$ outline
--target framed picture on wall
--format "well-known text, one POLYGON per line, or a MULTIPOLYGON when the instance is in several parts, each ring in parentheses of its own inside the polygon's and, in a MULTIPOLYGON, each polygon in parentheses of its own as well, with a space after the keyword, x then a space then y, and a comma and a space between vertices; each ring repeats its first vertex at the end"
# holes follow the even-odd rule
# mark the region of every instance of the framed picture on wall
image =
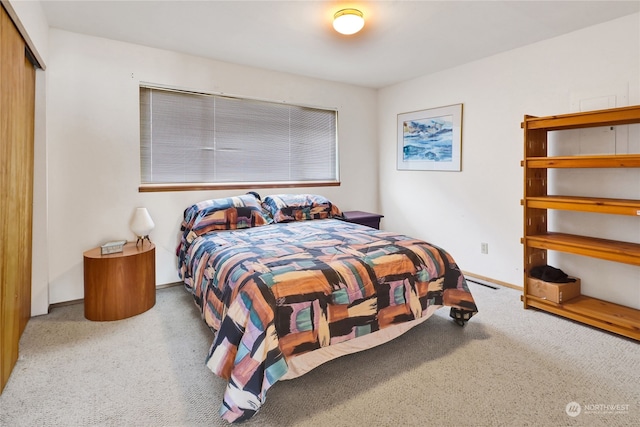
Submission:
POLYGON ((398 114, 397 123, 397 170, 406 170, 461 171, 461 146, 462 104, 447 106, 406 113, 398 114))

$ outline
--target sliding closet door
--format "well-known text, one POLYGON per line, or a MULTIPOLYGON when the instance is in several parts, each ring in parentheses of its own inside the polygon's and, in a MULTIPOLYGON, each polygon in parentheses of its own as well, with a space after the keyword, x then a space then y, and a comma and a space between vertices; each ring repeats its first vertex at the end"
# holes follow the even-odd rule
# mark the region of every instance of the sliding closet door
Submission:
POLYGON ((0 6, 0 375, 0 391, 3 389, 17 360, 19 340, 30 316, 31 296, 31 255, 33 180, 33 149, 34 127, 35 69, 28 59, 26 45, 4 8, 0 6))

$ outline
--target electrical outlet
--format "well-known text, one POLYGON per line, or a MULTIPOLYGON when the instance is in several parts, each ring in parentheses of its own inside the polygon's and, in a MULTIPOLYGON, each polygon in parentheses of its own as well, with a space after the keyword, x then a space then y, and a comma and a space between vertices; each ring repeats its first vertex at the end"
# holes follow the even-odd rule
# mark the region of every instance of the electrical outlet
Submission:
POLYGON ((481 243, 481 253, 484 254, 488 254, 488 243, 481 243))

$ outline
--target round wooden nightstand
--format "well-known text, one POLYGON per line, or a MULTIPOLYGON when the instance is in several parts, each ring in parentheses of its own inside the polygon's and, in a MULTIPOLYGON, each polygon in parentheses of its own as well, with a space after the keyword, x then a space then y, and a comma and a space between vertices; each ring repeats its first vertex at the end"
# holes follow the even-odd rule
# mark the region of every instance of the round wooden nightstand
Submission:
POLYGON ((84 252, 84 295, 85 317, 90 320, 103 321, 119 320, 137 315, 146 311, 153 307, 156 301, 155 270, 155 245, 146 242, 137 246, 132 242, 128 242, 120 253, 102 255, 100 247, 84 252))

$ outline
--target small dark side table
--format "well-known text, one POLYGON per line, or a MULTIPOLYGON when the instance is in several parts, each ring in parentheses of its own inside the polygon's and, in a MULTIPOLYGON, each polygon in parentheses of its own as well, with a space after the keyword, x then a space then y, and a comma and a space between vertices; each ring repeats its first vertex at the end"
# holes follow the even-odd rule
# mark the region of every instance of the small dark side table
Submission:
POLYGON ((343 212, 344 220, 348 222, 355 223, 363 225, 377 229, 379 229, 380 225, 380 221, 384 216, 379 214, 371 213, 360 211, 347 211, 343 212))

